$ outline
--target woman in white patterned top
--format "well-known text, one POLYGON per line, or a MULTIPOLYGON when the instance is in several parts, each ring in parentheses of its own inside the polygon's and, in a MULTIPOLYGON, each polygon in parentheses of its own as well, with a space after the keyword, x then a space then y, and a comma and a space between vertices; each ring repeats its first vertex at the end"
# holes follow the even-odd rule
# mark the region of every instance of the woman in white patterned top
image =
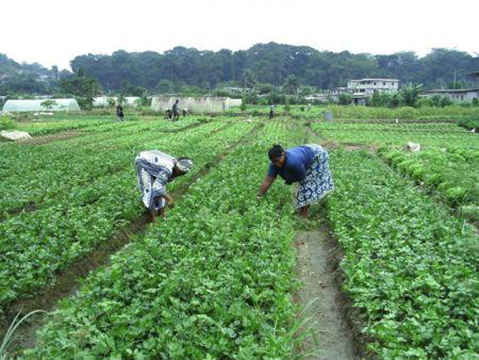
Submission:
POLYGON ((172 181, 176 177, 184 175, 189 172, 193 165, 193 161, 191 159, 184 157, 177 159, 165 153, 155 150, 148 150, 140 153, 136 156, 135 163, 137 169, 139 189, 142 195, 142 203, 150 210, 152 222, 156 222, 156 218, 157 214, 164 217, 166 204, 171 207, 175 204, 172 196, 167 193, 166 184, 172 181))

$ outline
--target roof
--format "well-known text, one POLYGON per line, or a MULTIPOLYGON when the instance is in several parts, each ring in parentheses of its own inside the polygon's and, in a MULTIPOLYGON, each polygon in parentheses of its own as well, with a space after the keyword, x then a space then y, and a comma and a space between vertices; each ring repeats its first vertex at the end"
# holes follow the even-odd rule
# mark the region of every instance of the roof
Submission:
POLYGON ((364 79, 349 80, 352 81, 388 81, 399 82, 399 80, 397 79, 393 79, 377 78, 362 78, 364 79))
POLYGON ((472 88, 468 89, 443 89, 427 90, 423 92, 425 93, 460 93, 471 92, 475 92, 479 91, 479 88, 472 88))

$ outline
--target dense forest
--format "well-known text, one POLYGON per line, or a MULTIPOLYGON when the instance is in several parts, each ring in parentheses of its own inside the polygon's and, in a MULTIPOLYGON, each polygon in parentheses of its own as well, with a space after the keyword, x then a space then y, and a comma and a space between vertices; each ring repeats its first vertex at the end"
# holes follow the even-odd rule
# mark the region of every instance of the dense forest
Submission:
POLYGON ((146 89, 152 92, 176 92, 179 86, 208 90, 224 86, 250 87, 254 85, 279 86, 308 86, 318 89, 330 89, 340 86, 345 86, 349 79, 372 77, 396 78, 404 82, 423 83, 425 88, 446 87, 456 79, 460 87, 475 85, 468 75, 479 68, 479 55, 472 56, 466 52, 448 49, 434 49, 424 57, 419 57, 413 52, 401 52, 388 55, 355 54, 345 51, 338 53, 317 50, 310 47, 269 43, 255 45, 245 51, 232 51, 224 49, 219 51, 201 51, 194 48, 177 47, 162 54, 152 51, 131 53, 121 50, 115 52, 111 55, 89 54, 75 57, 71 62, 72 73, 66 70, 60 72, 57 67, 47 69, 38 64, 19 64, 0 53, 0 95, 19 93, 40 94, 65 92, 73 78, 79 75, 97 80, 100 89, 104 92, 133 92, 137 89, 146 89))

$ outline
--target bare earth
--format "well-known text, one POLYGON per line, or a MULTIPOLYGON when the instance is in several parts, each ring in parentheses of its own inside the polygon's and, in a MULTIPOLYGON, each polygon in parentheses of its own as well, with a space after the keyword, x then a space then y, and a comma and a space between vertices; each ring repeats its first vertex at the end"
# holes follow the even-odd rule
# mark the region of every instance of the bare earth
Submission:
POLYGON ((298 279, 305 284, 297 292, 297 300, 303 308, 310 304, 306 309, 304 317, 311 317, 311 321, 314 337, 310 336, 303 342, 301 352, 306 353, 314 352, 314 355, 309 355, 306 359, 337 360, 357 359, 355 348, 356 348, 352 333, 342 313, 341 298, 340 292, 336 285, 335 273, 330 246, 327 241, 327 235, 322 229, 315 231, 298 232, 296 240, 297 256, 296 270, 298 279))

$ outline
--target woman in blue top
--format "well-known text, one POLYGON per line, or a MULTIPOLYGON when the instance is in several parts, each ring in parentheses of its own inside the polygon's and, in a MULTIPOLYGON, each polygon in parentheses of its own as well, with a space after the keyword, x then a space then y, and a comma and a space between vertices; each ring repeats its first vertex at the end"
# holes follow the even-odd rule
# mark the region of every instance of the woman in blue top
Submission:
POLYGON ((136 156, 135 163, 137 171, 139 189, 142 195, 142 201, 146 207, 150 210, 152 222, 156 222, 156 211, 162 218, 165 214, 165 205, 167 204, 172 208, 174 204, 173 198, 167 192, 165 187, 167 183, 172 181, 176 177, 184 175, 192 168, 193 164, 192 160, 185 157, 177 159, 169 155, 156 150, 142 151, 136 156))
POLYGON ((310 206, 318 201, 334 189, 333 181, 329 169, 328 158, 328 153, 325 149, 318 145, 312 144, 291 148, 285 151, 280 145, 275 145, 269 150, 268 155, 271 162, 267 175, 259 190, 260 197, 265 194, 278 175, 284 179, 286 184, 290 185, 295 182, 299 182, 299 188, 296 195, 295 206, 301 216, 306 217, 310 206))

